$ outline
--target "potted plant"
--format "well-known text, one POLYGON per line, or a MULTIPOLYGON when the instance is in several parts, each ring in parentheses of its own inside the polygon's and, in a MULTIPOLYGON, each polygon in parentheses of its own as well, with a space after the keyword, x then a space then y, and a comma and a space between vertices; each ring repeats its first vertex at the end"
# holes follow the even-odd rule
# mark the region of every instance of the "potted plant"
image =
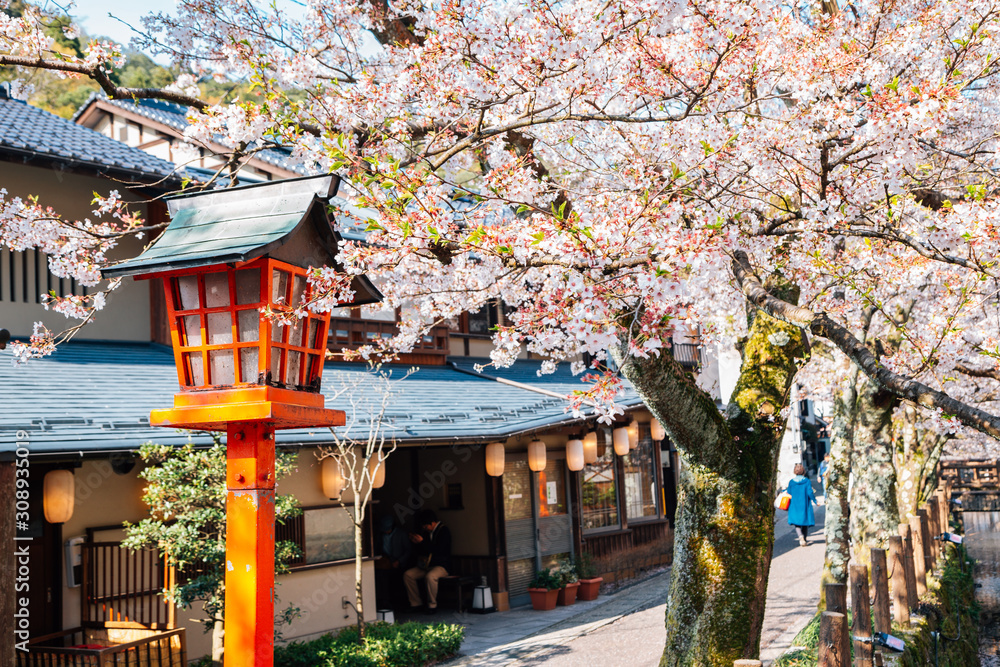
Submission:
POLYGON ((580 600, 589 601, 596 599, 599 596, 600 586, 603 581, 602 577, 597 576, 596 570, 588 553, 582 552, 576 564, 576 571, 579 581, 579 588, 577 592, 577 596, 580 600))
POLYGON ((577 591, 579 584, 575 566, 570 559, 565 559, 560 562, 555 574, 559 577, 561 585, 557 599, 557 604, 561 606, 569 606, 575 603, 577 596, 577 591))
POLYGON ((561 586, 561 582, 560 578, 547 569, 536 572, 534 577, 529 586, 528 591, 531 597, 532 605, 535 610, 540 610, 544 611, 554 609, 556 605, 559 590, 561 586))

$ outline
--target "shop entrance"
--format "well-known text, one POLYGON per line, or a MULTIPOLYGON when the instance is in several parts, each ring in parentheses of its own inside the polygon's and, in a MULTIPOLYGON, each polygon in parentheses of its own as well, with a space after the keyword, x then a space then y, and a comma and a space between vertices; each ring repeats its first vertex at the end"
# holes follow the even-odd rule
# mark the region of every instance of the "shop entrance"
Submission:
POLYGON ((531 472, 526 461, 508 461, 503 477, 503 485, 506 534, 508 585, 511 606, 528 604, 527 588, 536 571, 553 564, 558 558, 570 556, 572 552, 572 528, 569 499, 567 493, 568 476, 564 461, 550 458, 544 470, 537 473, 531 472))

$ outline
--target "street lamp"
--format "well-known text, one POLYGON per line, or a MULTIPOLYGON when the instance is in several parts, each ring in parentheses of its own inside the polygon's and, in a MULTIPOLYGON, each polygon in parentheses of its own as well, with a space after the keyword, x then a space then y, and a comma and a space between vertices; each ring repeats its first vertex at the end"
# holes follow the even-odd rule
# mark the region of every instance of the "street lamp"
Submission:
MULTIPOLYGON (((174 408, 151 411, 150 424, 164 427, 227 431, 227 534, 226 538, 225 667, 270 667, 273 663, 275 430, 344 425, 345 412, 325 409, 320 387, 330 314, 312 314, 283 325, 261 315, 262 309, 287 310, 298 307, 312 296, 306 279, 308 266, 338 265, 335 259, 340 241, 328 212, 328 202, 339 186, 338 176, 321 176, 183 195, 167 199, 171 221, 160 237, 138 257, 102 271, 105 279, 131 275, 138 279, 162 278, 180 392, 174 395, 174 408)), ((353 301, 341 305, 361 305, 381 300, 378 292, 364 276, 352 278, 353 301)))

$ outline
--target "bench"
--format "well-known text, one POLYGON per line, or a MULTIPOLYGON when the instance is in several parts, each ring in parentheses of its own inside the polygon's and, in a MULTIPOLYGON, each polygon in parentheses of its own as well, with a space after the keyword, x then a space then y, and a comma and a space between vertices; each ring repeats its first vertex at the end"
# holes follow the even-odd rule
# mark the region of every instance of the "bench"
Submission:
POLYGON ((438 592, 439 604, 443 596, 442 594, 446 592, 457 601, 457 608, 460 613, 464 611, 466 592, 471 597, 473 588, 479 583, 477 577, 469 575, 450 575, 442 577, 438 580, 438 584, 439 588, 438 592))

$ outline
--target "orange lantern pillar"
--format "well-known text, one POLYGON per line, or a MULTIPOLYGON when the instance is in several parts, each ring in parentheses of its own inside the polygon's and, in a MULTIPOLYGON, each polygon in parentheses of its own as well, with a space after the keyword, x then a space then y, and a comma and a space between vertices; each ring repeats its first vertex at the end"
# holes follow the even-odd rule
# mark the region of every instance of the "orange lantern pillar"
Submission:
MULTIPOLYGON (((182 429, 227 431, 227 493, 225 628, 225 667, 272 667, 273 661, 275 511, 275 438, 276 430, 344 425, 344 411, 326 409, 320 387, 330 315, 310 313, 283 326, 262 315, 262 310, 291 310, 311 297, 306 277, 308 266, 337 265, 335 257, 340 239, 329 216, 329 200, 336 192, 339 180, 331 175, 184 195, 167 199, 171 221, 157 241, 138 257, 105 270, 104 277, 162 278, 180 390, 172 408, 151 411, 150 424, 182 429)), ((353 301, 341 305, 361 305, 378 301, 382 297, 365 277, 352 278, 353 301)))

